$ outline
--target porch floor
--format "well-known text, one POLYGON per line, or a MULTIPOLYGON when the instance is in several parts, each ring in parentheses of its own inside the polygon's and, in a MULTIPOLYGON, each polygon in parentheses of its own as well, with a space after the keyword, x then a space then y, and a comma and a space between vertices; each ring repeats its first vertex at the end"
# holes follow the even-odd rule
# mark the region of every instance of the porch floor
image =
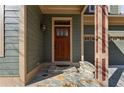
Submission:
POLYGON ((86 75, 86 78, 84 74, 82 74, 78 73, 77 67, 73 66, 50 66, 46 68, 40 70, 39 72, 34 78, 27 86, 30 87, 87 87, 87 86, 91 87, 95 86, 97 87, 102 86, 98 84, 98 81, 97 83, 92 75, 89 75, 92 77, 90 77, 86 75))
MULTIPOLYGON (((79 74, 75 68, 75 66, 65 66, 61 67, 57 66, 50 66, 45 68, 44 68, 39 71, 39 72, 34 78, 27 86, 28 87, 87 87, 85 86, 92 87, 100 87, 100 85, 96 83, 99 83, 97 82, 96 82, 94 78, 90 78, 90 76, 87 80, 84 76, 86 75, 83 75, 79 74), (83 78, 83 83, 81 82, 81 78, 83 78), (64 73, 64 71, 68 72, 70 73, 64 73), (70 71, 68 69, 71 69, 71 74, 70 71)), ((109 69, 109 77, 108 75, 109 81, 109 87, 124 87, 124 67, 122 66, 110 66, 109 69)))

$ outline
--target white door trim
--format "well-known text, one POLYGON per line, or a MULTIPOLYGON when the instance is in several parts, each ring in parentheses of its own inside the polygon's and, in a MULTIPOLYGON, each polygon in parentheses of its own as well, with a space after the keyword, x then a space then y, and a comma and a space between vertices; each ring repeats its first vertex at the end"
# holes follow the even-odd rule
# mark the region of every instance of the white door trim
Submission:
MULTIPOLYGON (((52 17, 52 63, 56 63, 57 61, 55 61, 54 56, 54 21, 57 20, 69 20, 70 22, 70 62, 69 63, 72 62, 72 17, 52 17)), ((66 62, 67 63, 66 61, 62 61, 65 63, 66 62)), ((60 62, 58 62, 58 63, 59 63, 60 62)))

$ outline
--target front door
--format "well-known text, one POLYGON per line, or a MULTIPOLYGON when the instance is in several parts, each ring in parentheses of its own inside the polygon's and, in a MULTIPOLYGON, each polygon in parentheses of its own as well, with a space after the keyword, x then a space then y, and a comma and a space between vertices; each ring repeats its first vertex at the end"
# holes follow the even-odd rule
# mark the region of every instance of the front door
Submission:
POLYGON ((70 61, 70 27, 65 27, 59 26, 61 27, 57 26, 59 27, 54 27, 54 32, 55 30, 54 35, 54 48, 55 48, 54 52, 55 56, 54 55, 55 59, 54 57, 55 61, 70 61))

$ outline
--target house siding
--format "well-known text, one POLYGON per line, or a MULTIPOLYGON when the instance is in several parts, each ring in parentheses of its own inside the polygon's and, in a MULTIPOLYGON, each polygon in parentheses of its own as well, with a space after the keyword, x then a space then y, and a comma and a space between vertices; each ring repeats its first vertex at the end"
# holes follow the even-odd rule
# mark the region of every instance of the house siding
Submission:
MULTIPOLYGON (((114 40, 112 41, 110 41, 109 44, 109 65, 124 65, 124 40, 115 40, 117 41, 114 40)), ((124 26, 122 25, 118 26, 109 26, 109 31, 122 31, 123 34, 124 32, 124 26)))
POLYGON ((44 57, 44 62, 51 62, 52 60, 52 17, 72 17, 72 60, 73 62, 77 62, 80 61, 81 55, 81 46, 80 48, 81 44, 81 39, 80 35, 81 37, 80 23, 81 23, 80 18, 80 14, 60 14, 62 15, 58 14, 45 14, 44 17, 44 24, 48 25, 47 26, 47 29, 44 33, 44 45, 43 43, 44 47, 44 54, 43 59, 44 57))
MULTIPOLYGON (((94 64, 94 56, 95 58, 94 51, 95 53, 94 49, 94 45, 95 47, 94 43, 95 45, 94 41, 84 41, 84 60, 89 62, 93 64, 94 64)), ((84 28, 84 35, 91 34, 89 35, 94 35, 95 34, 94 27, 95 26, 89 25, 85 25, 84 28)))
POLYGON ((5 13, 4 20, 4 26, 5 32, 4 30, 5 34, 4 33, 5 41, 5 53, 4 57, 1 57, 0 60, 0 76, 18 76, 19 74, 19 20, 20 10, 20 6, 15 6, 5 5, 4 12, 5 13))
MULTIPOLYGON (((124 46, 123 48, 124 44, 124 40, 118 41, 112 40, 114 41, 109 41, 109 65, 124 65, 124 46)), ((94 41, 84 41, 84 60, 87 61, 92 62, 90 63, 94 64, 94 56, 95 58, 94 51, 95 53, 94 48, 94 41)), ((88 25, 86 26, 85 24, 84 29, 84 34, 92 34, 90 35, 94 34, 94 26, 88 26, 88 25)), ((109 26, 109 31, 123 31, 124 33, 124 26, 122 25, 123 26, 119 25, 121 26, 109 26)))
MULTIPOLYGON (((81 26, 80 14, 42 14, 39 7, 37 6, 28 6, 28 19, 27 17, 28 22, 28 26, 27 45, 27 66, 28 72, 29 72, 36 67, 41 63, 45 62, 45 63, 49 62, 48 63, 52 61, 52 17, 72 17, 72 60, 73 62, 77 62, 80 61, 81 55, 81 26), (41 29, 41 24, 45 24, 47 27, 46 31, 43 32, 41 29)), ((5 40, 5 56, 0 58, 0 76, 19 76, 19 26, 20 18, 19 20, 20 10, 20 6, 13 6, 5 5, 5 10, 4 8, 5 13, 4 20, 5 36, 4 34, 5 40)), ((118 41, 114 41, 114 40, 109 42, 109 64, 112 65, 124 65, 124 40, 118 41)), ((94 64, 94 41, 84 41, 84 59, 94 64)), ((84 26, 84 34, 94 34, 94 26, 84 26)), ((122 25, 118 26, 109 26, 109 31, 118 31, 116 30, 123 31, 124 33, 124 26, 122 25)))
POLYGON ((37 6, 29 6, 27 7, 28 17, 28 28, 27 43, 27 66, 28 72, 29 72, 40 64, 43 60, 43 55, 42 57, 43 53, 43 31, 41 30, 42 18, 42 14, 39 7, 37 6))

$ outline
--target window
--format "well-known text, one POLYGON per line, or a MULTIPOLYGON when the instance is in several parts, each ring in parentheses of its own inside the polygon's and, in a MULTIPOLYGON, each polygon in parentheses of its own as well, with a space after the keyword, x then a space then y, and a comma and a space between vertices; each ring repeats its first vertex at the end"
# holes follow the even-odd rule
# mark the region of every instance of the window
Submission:
POLYGON ((110 42, 112 40, 120 41, 124 40, 124 36, 110 36, 109 38, 110 42))
POLYGON ((68 29, 70 28, 66 27, 56 27, 56 36, 59 37, 67 37, 69 33, 68 29))
POLYGON ((84 40, 87 41, 94 41, 95 39, 94 35, 90 34, 85 34, 84 36, 84 40))
POLYGON ((124 14, 124 5, 120 5, 119 8, 120 9, 119 14, 124 14))
POLYGON ((110 14, 115 15, 119 15, 124 14, 124 5, 111 5, 108 7, 109 13, 110 14))
POLYGON ((70 25, 70 21, 68 20, 56 20, 54 23, 54 25, 70 25))
POLYGON ((89 5, 89 11, 90 13, 94 13, 95 7, 95 5, 89 5))
POLYGON ((108 7, 108 11, 110 15, 118 15, 119 13, 119 6, 117 5, 111 5, 108 7))
POLYGON ((4 57, 4 6, 2 5, 0 5, 0 57, 4 57))

